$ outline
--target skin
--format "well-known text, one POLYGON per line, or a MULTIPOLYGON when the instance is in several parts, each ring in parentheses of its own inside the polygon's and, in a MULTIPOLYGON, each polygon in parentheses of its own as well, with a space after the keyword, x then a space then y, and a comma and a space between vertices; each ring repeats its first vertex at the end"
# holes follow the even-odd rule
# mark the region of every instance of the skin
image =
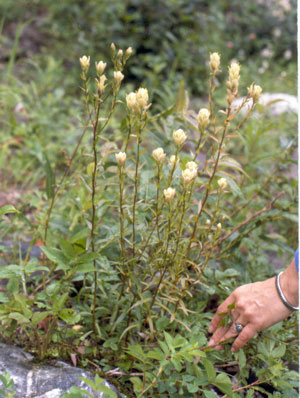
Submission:
MULTIPOLYGON (((275 284, 275 277, 262 281, 243 285, 234 290, 228 298, 219 306, 215 315, 210 323, 209 332, 213 334, 207 346, 213 346, 218 350, 222 349, 222 341, 235 337, 231 350, 234 352, 239 350, 253 337, 259 332, 288 317, 292 312, 283 304, 277 292, 275 284), (234 323, 226 327, 217 327, 224 316, 219 314, 230 311, 232 319, 245 327, 238 335, 234 323), (235 303, 234 310, 229 310, 228 306, 235 303)), ((298 275, 294 260, 280 277, 280 286, 287 300, 292 304, 298 306, 299 282, 298 275)))

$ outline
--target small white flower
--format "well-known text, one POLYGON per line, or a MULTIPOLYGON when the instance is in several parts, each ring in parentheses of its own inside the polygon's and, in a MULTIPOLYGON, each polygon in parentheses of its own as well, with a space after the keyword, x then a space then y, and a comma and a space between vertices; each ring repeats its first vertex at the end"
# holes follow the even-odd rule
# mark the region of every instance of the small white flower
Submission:
POLYGON ((256 103, 259 99, 260 98, 262 93, 262 89, 259 85, 251 84, 251 85, 248 89, 248 94, 251 98, 252 97, 254 103, 256 103))
POLYGON ((101 76, 104 71, 107 65, 107 64, 102 61, 97 62, 99 63, 95 62, 95 64, 96 70, 98 75, 101 76))
POLYGON ((136 94, 136 101, 138 105, 141 109, 145 109, 147 107, 148 103, 149 95, 148 97, 148 92, 147 88, 139 88, 136 94))
POLYGON ((206 221, 206 225, 210 226, 211 224, 211 222, 208 218, 206 221))
POLYGON ((240 76, 240 64, 235 61, 234 61, 230 64, 229 69, 229 80, 239 80, 240 76))
POLYGON ((128 58, 131 56, 132 52, 133 52, 132 47, 128 47, 126 51, 125 52, 125 57, 128 58))
POLYGON ((220 55, 217 53, 215 52, 210 54, 210 60, 209 64, 210 68, 213 73, 217 73, 219 71, 220 61, 220 55))
POLYGON ((122 80, 124 79, 124 74, 123 76, 122 72, 118 71, 114 71, 114 81, 117 86, 119 86, 120 85, 122 80))
POLYGON ((175 196, 175 192, 176 192, 174 188, 168 187, 170 188, 164 189, 163 194, 164 192, 164 196, 167 201, 171 201, 174 197, 175 196))
POLYGON ((219 186, 221 190, 225 190, 227 186, 227 180, 224 178, 220 178, 218 181, 218 186, 219 186))
POLYGON ((129 109, 130 110, 135 110, 137 108, 136 93, 134 92, 132 92, 126 95, 126 100, 127 106, 129 109))
POLYGON ((209 123, 209 121, 210 113, 208 109, 204 108, 203 108, 199 110, 197 117, 198 126, 200 130, 202 130, 206 128, 209 123))
POLYGON ((217 224, 217 229, 220 230, 222 229, 222 224, 220 223, 217 224))
POLYGON ((183 180, 185 184, 191 183, 190 182, 194 179, 195 179, 198 173, 197 174, 197 169, 188 169, 188 168, 184 170, 183 169, 182 174, 183 180))
POLYGON ((187 136, 183 130, 182 129, 178 129, 173 132, 173 136, 175 144, 178 146, 182 145, 185 141, 187 137, 187 136))
POLYGON ((158 163, 162 163, 164 160, 166 156, 166 154, 165 154, 163 149, 162 148, 158 148, 154 150, 153 150, 152 154, 154 158, 158 163))
POLYGON ((103 93, 106 87, 105 82, 107 79, 105 75, 101 75, 98 80, 97 78, 95 79, 97 86, 98 89, 101 94, 103 93))
POLYGON ((198 166, 194 161, 189 161, 191 162, 187 162, 185 166, 187 168, 185 169, 193 170, 197 170, 198 166))
POLYGON ((119 166, 120 164, 120 166, 125 164, 126 160, 126 153, 124 152, 120 152, 116 154, 115 155, 116 160, 118 164, 119 166))
POLYGON ((90 56, 86 57, 88 56, 84 56, 79 59, 80 60, 80 64, 83 71, 86 72, 88 71, 90 64, 90 56))

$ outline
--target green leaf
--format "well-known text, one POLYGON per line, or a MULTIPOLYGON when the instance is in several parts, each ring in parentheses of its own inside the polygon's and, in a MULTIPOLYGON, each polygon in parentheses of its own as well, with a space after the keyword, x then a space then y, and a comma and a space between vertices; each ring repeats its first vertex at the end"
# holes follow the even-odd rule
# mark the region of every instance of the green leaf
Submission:
POLYGON ((19 324, 30 323, 30 319, 27 318, 23 315, 17 312, 13 312, 8 315, 8 318, 16 320, 18 323, 19 324))
POLYGON ((51 312, 48 311, 44 312, 34 312, 33 316, 32 317, 31 321, 33 325, 37 325, 45 319, 50 313, 51 312))
POLYGON ((213 384, 219 388, 222 392, 230 396, 232 396, 232 385, 231 381, 229 377, 223 373, 219 373, 221 374, 218 374, 213 384))
POLYGON ((164 354, 160 351, 156 350, 151 350, 146 354, 147 358, 155 359, 160 361, 165 359, 165 358, 164 354))
POLYGON ((68 292, 65 293, 55 298, 53 303, 52 307, 54 311, 59 311, 63 306, 65 302, 68 297, 68 292))
POLYGON ((10 301, 8 297, 5 293, 1 292, 0 293, 0 303, 6 303, 10 301))
POLYGON ((271 354, 273 358, 280 358, 284 356, 286 351, 286 348, 285 344, 281 344, 273 350, 271 354))
POLYGON ((68 261, 62 252, 62 251, 56 248, 52 248, 48 247, 44 246, 46 247, 41 247, 42 250, 49 260, 50 260, 55 263, 60 264, 58 263, 67 264, 68 262, 68 261))
POLYGON ((10 205, 5 205, 0 208, 0 216, 5 215, 3 214, 14 213, 19 213, 19 212, 14 206, 10 205))
POLYGON ((217 396, 216 394, 211 391, 207 390, 205 390, 203 391, 205 398, 216 398, 217 396))
POLYGON ((46 192, 48 199, 52 199, 54 195, 55 178, 54 175, 52 168, 47 156, 45 156, 46 160, 45 166, 46 178, 46 192))
POLYGON ((85 264, 80 264, 75 267, 77 268, 75 268, 77 272, 88 273, 92 272, 94 271, 94 267, 93 263, 83 263, 85 264))
POLYGON ((164 334, 166 342, 170 350, 173 352, 175 351, 173 344, 173 340, 171 335, 164 331, 164 334))
POLYGON ((143 383, 141 379, 137 377, 131 377, 130 380, 133 385, 134 391, 137 394, 141 392, 143 388, 143 383))
POLYGON ((207 375, 209 383, 214 383, 214 382, 216 378, 216 372, 215 370, 212 362, 205 358, 202 361, 203 364, 205 368, 207 375))

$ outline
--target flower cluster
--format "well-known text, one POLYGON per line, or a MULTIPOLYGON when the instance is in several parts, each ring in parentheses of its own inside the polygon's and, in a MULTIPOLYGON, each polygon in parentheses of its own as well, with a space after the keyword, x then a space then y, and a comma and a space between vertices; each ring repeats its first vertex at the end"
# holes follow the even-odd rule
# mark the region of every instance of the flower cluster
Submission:
POLYGON ((218 181, 218 186, 219 186, 221 190, 225 190, 227 186, 227 180, 224 178, 220 178, 218 181))
POLYGON ((187 184, 197 177, 198 173, 197 169, 197 165, 195 162, 191 161, 187 163, 186 166, 185 170, 182 171, 182 176, 184 184, 187 184))
POLYGON ((153 150, 152 154, 154 158, 157 161, 155 162, 161 163, 163 162, 166 156, 166 154, 165 154, 163 149, 161 148, 156 148, 158 149, 153 150))
POLYGON ((141 112, 147 110, 150 106, 151 104, 148 105, 149 96, 148 95, 148 90, 145 88, 139 88, 136 92, 132 92, 126 95, 126 101, 128 109, 131 111, 141 112))
POLYGON ((200 131, 202 131, 208 126, 209 122, 210 113, 208 109, 204 108, 202 108, 198 113, 197 117, 198 127, 200 131))
POLYGON ((182 145, 185 141, 187 137, 187 136, 183 130, 182 129, 178 129, 173 132, 173 138, 176 145, 178 146, 182 145))
POLYGON ((215 52, 210 54, 210 60, 209 64, 211 72, 212 76, 213 75, 217 74, 220 70, 219 71, 220 61, 220 55, 217 53, 215 52))
POLYGON ((118 165, 121 166, 125 164, 126 160, 126 153, 124 152, 120 152, 117 154, 115 154, 115 157, 118 165))
POLYGON ((170 188, 164 189, 163 194, 164 192, 164 196, 167 201, 171 201, 175 196, 175 192, 176 192, 174 188, 168 187, 170 188))
POLYGON ((228 92, 227 98, 227 102, 230 103, 237 97, 239 84, 240 74, 240 64, 234 61, 230 64, 229 69, 229 77, 226 84, 227 84, 227 94, 228 92))
POLYGON ((256 85, 252 83, 248 89, 248 95, 253 99, 253 103, 259 102, 258 101, 261 96, 262 90, 262 88, 258 85, 256 85))

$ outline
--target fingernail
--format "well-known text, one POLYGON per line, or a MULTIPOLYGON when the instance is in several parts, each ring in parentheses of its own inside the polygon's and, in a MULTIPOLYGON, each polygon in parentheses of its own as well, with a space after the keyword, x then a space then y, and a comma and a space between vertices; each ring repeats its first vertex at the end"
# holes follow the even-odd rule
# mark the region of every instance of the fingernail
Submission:
POLYGON ((234 352, 232 353, 236 352, 236 348, 232 347, 231 350, 231 352, 234 352))
POLYGON ((210 342, 209 340, 208 345, 209 347, 214 345, 215 343, 214 339, 210 339, 210 342))

